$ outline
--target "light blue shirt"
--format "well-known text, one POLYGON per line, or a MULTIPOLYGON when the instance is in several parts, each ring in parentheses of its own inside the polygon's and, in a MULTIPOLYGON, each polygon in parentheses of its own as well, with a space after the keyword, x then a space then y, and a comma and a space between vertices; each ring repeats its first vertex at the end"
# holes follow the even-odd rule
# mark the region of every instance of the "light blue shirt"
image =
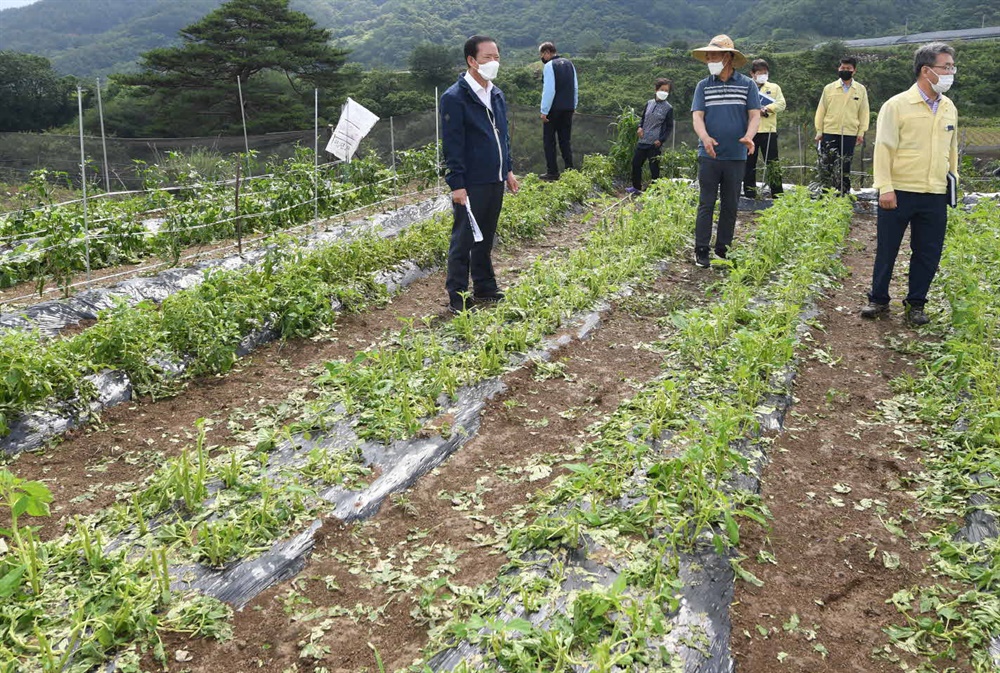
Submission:
MULTIPOLYGON (((554 75, 552 61, 546 62, 543 68, 543 87, 541 105, 541 114, 547 115, 551 109, 552 104, 555 96, 555 77, 554 75)), ((578 105, 578 80, 576 72, 574 67, 574 110, 578 105)))

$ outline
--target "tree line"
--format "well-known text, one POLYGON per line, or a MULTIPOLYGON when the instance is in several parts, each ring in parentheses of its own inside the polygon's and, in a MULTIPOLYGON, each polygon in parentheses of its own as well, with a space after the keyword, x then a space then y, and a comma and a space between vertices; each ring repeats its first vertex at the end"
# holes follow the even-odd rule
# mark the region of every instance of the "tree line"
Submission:
MULTIPOLYGON (((335 121, 340 103, 349 95, 382 117, 433 109, 435 88, 450 85, 463 70, 460 46, 419 42, 408 53, 408 70, 367 70, 347 61, 348 51, 331 45, 331 34, 303 13, 290 9, 288 0, 231 0, 180 31, 181 45, 147 50, 136 73, 113 75, 102 92, 106 130, 119 137, 172 137, 241 134, 240 86, 249 133, 308 129, 313 125, 313 89, 319 89, 322 121, 335 121)), ((671 100, 678 110, 688 110, 696 82, 704 76, 703 65, 691 58, 687 42, 676 40, 656 50, 623 43, 617 52, 589 52, 574 59, 580 76, 580 112, 615 115, 624 107, 639 107, 649 98, 655 78, 667 75, 675 82, 671 100)), ((75 123, 77 79, 58 75, 45 58, 8 51, 0 53, 0 127, 1 131, 38 131, 75 123)), ((809 123, 823 84, 835 78, 838 58, 848 52, 842 43, 832 42, 816 50, 783 54, 775 42, 738 44, 744 51, 769 60, 772 78, 781 84, 790 104, 784 122, 809 123)), ((994 57, 995 43, 957 44, 960 75, 951 94, 965 117, 995 118, 1000 107, 1000 62, 994 57)), ((912 46, 850 52, 860 60, 858 79, 868 87, 873 107, 911 84, 912 46)), ((498 82, 512 104, 536 105, 540 97, 540 63, 503 67, 498 82)), ((83 82, 86 130, 99 131, 93 81, 83 82)))
MULTIPOLYGON (((788 48, 805 49, 824 39, 896 34, 1000 24, 1000 4, 983 0, 862 0, 832 4, 824 0, 696 0, 638 3, 633 0, 579 0, 561 3, 530 0, 496 0, 492 2, 468 2, 464 0, 291 0, 291 8, 308 14, 319 26, 329 28, 333 40, 351 51, 351 59, 367 68, 405 69, 409 54, 425 40, 438 44, 460 43, 471 31, 486 30, 500 41, 506 51, 529 55, 542 40, 554 40, 563 50, 579 56, 593 56, 606 51, 618 52, 642 45, 664 46, 674 40, 698 42, 720 32, 759 41, 778 40, 788 48)), ((178 31, 221 5, 223 0, 81 0, 60 2, 52 1, 4 12, 3 49, 45 54, 59 71, 89 77, 134 70, 141 53, 173 43, 178 31)))

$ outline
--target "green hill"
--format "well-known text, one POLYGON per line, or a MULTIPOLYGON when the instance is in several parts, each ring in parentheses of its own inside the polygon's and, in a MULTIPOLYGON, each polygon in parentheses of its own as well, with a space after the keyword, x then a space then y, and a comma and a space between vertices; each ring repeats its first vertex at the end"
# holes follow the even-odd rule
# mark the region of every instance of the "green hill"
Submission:
MULTIPOLYGON (((626 52, 640 45, 662 46, 676 40, 694 44, 720 31, 759 43, 772 40, 803 45, 824 39, 862 37, 927 30, 975 27, 1000 23, 1000 5, 979 0, 691 0, 651 0, 642 3, 635 0, 479 0, 291 0, 291 6, 310 15, 320 26, 330 29, 336 40, 353 50, 352 59, 366 66, 398 67, 405 64, 412 47, 423 41, 454 45, 473 32, 485 32, 497 37, 506 53, 514 51, 527 58, 541 40, 552 39, 564 51, 581 55, 603 51, 626 52)), ((0 49, 28 52, 48 57, 59 72, 88 77, 132 70, 141 52, 177 42, 177 31, 222 4, 223 0, 41 0, 29 6, 0 11, 0 49)))
POLYGON ((29 6, 0 11, 0 49, 31 53, 47 57, 58 72, 85 77, 135 70, 139 55, 147 50, 176 43, 178 31, 222 4, 223 0, 71 0, 41 0, 29 6))

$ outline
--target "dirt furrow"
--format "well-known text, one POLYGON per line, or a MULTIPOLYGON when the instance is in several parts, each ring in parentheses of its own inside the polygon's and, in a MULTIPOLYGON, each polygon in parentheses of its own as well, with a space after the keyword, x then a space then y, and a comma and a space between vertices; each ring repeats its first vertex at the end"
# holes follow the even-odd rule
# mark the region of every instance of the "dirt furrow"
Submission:
POLYGON ((588 341, 577 341, 553 354, 552 366, 526 368, 505 376, 507 391, 487 405, 478 435, 409 491, 392 499, 372 521, 348 526, 328 519, 310 561, 296 579, 271 587, 234 616, 234 638, 225 644, 179 637, 167 641, 167 654, 181 652, 191 673, 214 671, 286 670, 295 665, 299 671, 343 671, 376 670, 376 650, 388 671, 410 665, 427 641, 429 628, 456 609, 461 594, 483 583, 492 583, 508 560, 497 548, 506 531, 522 522, 521 508, 559 473, 561 463, 578 461, 573 452, 588 437, 587 428, 633 394, 637 386, 658 374, 661 355, 643 347, 659 338, 663 329, 653 317, 704 298, 704 284, 715 279, 714 273, 697 270, 687 263, 675 261, 658 281, 615 305, 588 341))
MULTIPOLYGON (((742 564, 764 583, 760 588, 741 581, 737 586, 733 611, 733 653, 740 673, 772 673, 776 670, 840 673, 900 670, 883 649, 889 640, 881 629, 902 619, 888 599, 898 590, 929 581, 922 573, 928 559, 910 546, 922 532, 915 499, 907 491, 907 475, 919 471, 920 450, 878 405, 893 396, 890 383, 894 378, 915 371, 914 364, 888 346, 890 339, 921 338, 905 324, 897 301, 891 319, 864 322, 857 314, 868 290, 875 247, 874 217, 856 216, 844 259, 850 271, 842 286, 820 302, 822 328, 812 330, 812 342, 806 345, 795 386, 796 403, 786 420, 786 430, 775 438, 762 482, 762 498, 774 517, 767 530, 753 523, 743 527, 741 550, 748 558, 742 564)), ((894 296, 905 296, 905 277, 898 273, 894 296)), ((902 254, 896 269, 906 271, 902 254)))
MULTIPOLYGON (((214 444, 231 443, 237 433, 250 430, 263 419, 276 425, 297 412, 295 405, 287 406, 287 400, 309 396, 309 385, 326 360, 349 357, 401 326, 401 321, 431 316, 436 320, 447 319, 443 272, 438 272, 412 284, 385 306, 361 313, 343 315, 335 327, 312 338, 271 343, 252 353, 227 374, 193 380, 175 397, 156 400, 145 398, 107 410, 98 423, 68 433, 59 444, 44 451, 19 455, 10 468, 19 478, 44 481, 53 494, 52 518, 38 521, 42 536, 46 539, 58 536, 73 516, 90 514, 114 503, 119 493, 133 488, 194 437, 196 419, 210 418, 208 441, 214 444)), ((513 284, 519 272, 539 256, 573 248, 592 222, 584 222, 585 212, 553 227, 536 242, 499 250, 494 255, 501 284, 513 284)))

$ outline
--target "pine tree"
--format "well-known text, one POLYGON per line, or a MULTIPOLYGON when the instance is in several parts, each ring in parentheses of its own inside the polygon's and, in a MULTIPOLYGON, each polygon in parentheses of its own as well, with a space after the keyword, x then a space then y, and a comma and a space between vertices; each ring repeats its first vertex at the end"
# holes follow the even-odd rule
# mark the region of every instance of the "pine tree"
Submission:
POLYGON ((335 97, 342 87, 340 71, 349 52, 329 45, 330 32, 319 28, 305 13, 289 10, 289 0, 230 0, 197 22, 180 30, 181 46, 154 49, 142 55, 141 73, 116 77, 121 83, 141 86, 160 99, 158 126, 167 134, 203 133, 230 130, 240 123, 237 77, 243 87, 249 124, 256 130, 289 130, 288 124, 301 127, 311 119, 312 88, 321 88, 325 102, 335 97))

